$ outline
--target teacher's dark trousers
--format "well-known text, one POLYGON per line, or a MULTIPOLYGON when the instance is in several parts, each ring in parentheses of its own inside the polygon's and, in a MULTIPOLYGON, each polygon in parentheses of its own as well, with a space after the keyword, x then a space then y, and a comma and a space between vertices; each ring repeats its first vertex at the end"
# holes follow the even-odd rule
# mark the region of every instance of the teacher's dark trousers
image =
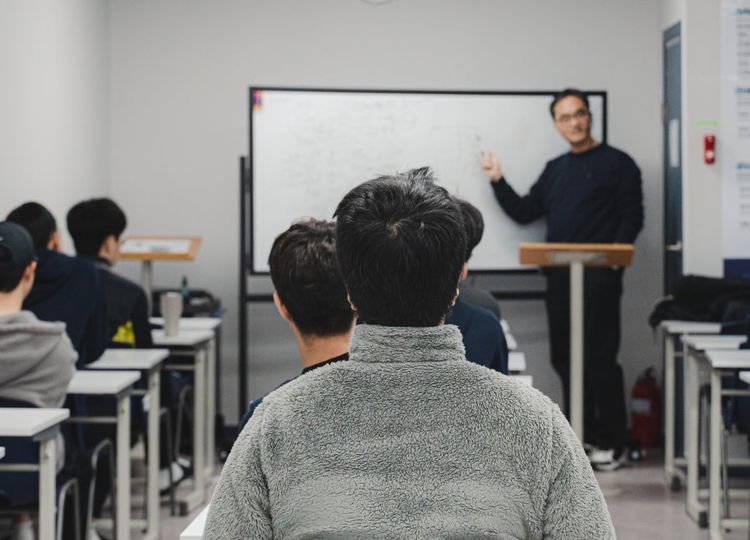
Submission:
MULTIPOLYGON (((586 268, 584 280, 584 420, 585 442, 604 448, 620 448, 627 442, 627 422, 622 367, 616 362, 620 343, 620 301, 622 293, 622 270, 606 268, 586 268)), ((569 269, 565 268, 546 269, 547 281, 546 304, 548 319, 552 365, 562 380, 566 416, 569 416, 570 392, 570 284, 569 269)))

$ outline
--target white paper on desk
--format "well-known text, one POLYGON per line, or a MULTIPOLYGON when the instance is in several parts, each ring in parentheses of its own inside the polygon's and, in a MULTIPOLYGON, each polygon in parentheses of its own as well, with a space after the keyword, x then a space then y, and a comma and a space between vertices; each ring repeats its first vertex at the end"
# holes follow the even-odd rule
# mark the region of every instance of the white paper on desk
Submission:
POLYGON ((156 253, 179 254, 185 254, 189 252, 191 244, 191 240, 187 239, 129 239, 122 243, 120 250, 123 253, 156 253))

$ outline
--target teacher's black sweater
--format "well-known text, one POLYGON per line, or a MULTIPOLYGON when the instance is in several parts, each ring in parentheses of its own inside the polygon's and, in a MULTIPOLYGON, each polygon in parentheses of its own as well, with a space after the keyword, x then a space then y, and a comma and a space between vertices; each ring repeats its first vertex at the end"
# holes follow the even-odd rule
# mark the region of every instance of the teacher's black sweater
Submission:
POLYGON ((505 179, 492 184, 495 196, 505 212, 518 223, 529 223, 543 216, 547 218, 546 240, 550 242, 583 243, 633 243, 643 225, 643 202, 641 173, 634 161, 626 153, 605 144, 600 144, 595 148, 579 154, 567 153, 548 162, 539 178, 526 196, 519 196, 505 179))

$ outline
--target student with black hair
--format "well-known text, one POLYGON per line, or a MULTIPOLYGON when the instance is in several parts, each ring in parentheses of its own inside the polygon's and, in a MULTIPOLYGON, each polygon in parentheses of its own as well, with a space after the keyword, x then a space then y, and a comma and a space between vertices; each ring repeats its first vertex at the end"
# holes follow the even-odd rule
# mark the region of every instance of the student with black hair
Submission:
MULTIPOLYGON (((288 324, 295 338, 303 368, 301 376, 327 365, 348 359, 349 341, 354 326, 355 316, 348 301, 347 292, 336 263, 335 246, 335 223, 326 221, 309 219, 294 224, 275 239, 269 257, 270 275, 275 288, 273 295, 274 303, 279 314, 288 324)), ((263 399, 262 397, 251 403, 247 412, 240 421, 239 428, 240 433, 263 399)))
MULTIPOLYGON (((455 199, 461 210, 463 218, 467 231, 467 263, 474 249, 482 239, 484 230, 484 222, 483 217, 479 209, 466 201, 455 199)), ((468 280, 468 272, 459 285, 460 297, 464 302, 483 308, 489 311, 500 321, 501 315, 500 308, 498 302, 492 294, 488 291, 475 285, 468 280)))
POLYGON ((298 378, 266 396, 235 443, 214 492, 204 531, 204 539, 275 538, 581 538, 612 539, 616 537, 607 508, 583 449, 557 406, 535 389, 466 360, 459 328, 442 323, 457 294, 458 281, 466 258, 466 235, 460 211, 448 193, 433 182, 429 171, 421 168, 402 175, 378 178, 352 189, 336 208, 336 248, 338 263, 353 308, 361 321, 351 336, 349 361, 330 364, 298 378))
MULTIPOLYGON (((468 276, 468 262, 475 248, 481 240, 484 226, 481 212, 475 207, 466 201, 454 198, 461 212, 467 238, 466 251, 466 262, 460 276, 459 295, 446 319, 444 324, 453 324, 459 327, 462 336, 467 358, 470 361, 506 374, 508 373, 508 347, 504 332, 498 318, 491 311, 473 304, 464 298, 467 290, 464 286, 468 276)), ((487 292, 469 286, 469 290, 487 292)))
POLYGON ((60 238, 55 219, 45 207, 35 202, 28 202, 11 211, 6 219, 25 228, 32 237, 38 261, 34 286, 24 302, 24 309, 32 312, 40 319, 46 321, 60 321, 65 323, 67 333, 78 354, 78 366, 82 367, 98 359, 106 348, 108 339, 106 324, 106 301, 101 274, 93 264, 81 258, 68 256, 60 252, 61 247, 60 238))
MULTIPOLYGON (((11 401, 15 406, 52 407, 62 407, 68 385, 73 375, 77 355, 66 333, 64 323, 40 321, 32 312, 22 310, 23 301, 32 289, 37 265, 33 242, 29 233, 19 225, 7 221, 0 223, 0 406, 7 406, 11 401)), ((38 495, 36 485, 28 483, 28 477, 6 472, 0 474, 0 497, 9 499, 11 504, 18 505, 34 501, 38 495)), ((33 539, 32 523, 28 514, 22 513, 18 518, 10 540, 33 539)), ((64 459, 62 438, 58 436, 58 473, 64 459)))
POLYGON ((127 225, 127 219, 121 208, 109 198, 97 198, 79 202, 70 209, 67 215, 67 226, 74 243, 77 255, 93 262, 101 270, 107 301, 107 314, 108 336, 115 345, 142 348, 153 347, 146 294, 141 286, 113 272, 112 267, 119 261, 121 237, 127 225))
MULTIPOLYGON (((489 178, 497 201, 508 216, 520 224, 526 224, 545 216, 547 223, 546 241, 566 243, 633 243, 642 227, 644 217, 641 173, 633 159, 624 152, 594 139, 591 133, 592 117, 587 96, 577 89, 566 89, 556 95, 549 107, 557 130, 570 146, 570 151, 548 162, 539 178, 526 195, 519 196, 505 178, 496 156, 491 152, 483 155, 481 166, 489 178)), ((616 470, 626 460, 627 425, 623 372, 617 358, 620 341, 620 309, 623 269, 585 268, 584 329, 584 439, 590 446, 590 460, 598 470, 616 470)), ((569 407, 570 383, 570 281, 568 268, 546 268, 547 286, 546 304, 550 339, 551 362, 562 382, 565 408, 569 407)))
MULTIPOLYGON (((106 296, 108 338, 112 347, 147 348, 153 347, 146 294, 141 286, 114 272, 113 268, 120 256, 121 237, 127 225, 127 219, 123 210, 110 198, 95 198, 79 202, 68 211, 66 220, 69 233, 73 240, 77 255, 92 262, 100 270, 106 296)), ((176 484, 186 477, 184 468, 168 454, 166 436, 161 434, 159 486, 161 491, 168 489, 170 476, 167 467, 171 467, 172 482, 176 484)), ((174 418, 177 413, 175 388, 184 386, 185 382, 182 376, 172 372, 161 377, 161 392, 162 406, 166 406, 174 418)), ((145 432, 145 419, 137 407, 133 407, 132 419, 136 430, 145 432)), ((110 435, 110 430, 100 430, 104 434, 110 435)))

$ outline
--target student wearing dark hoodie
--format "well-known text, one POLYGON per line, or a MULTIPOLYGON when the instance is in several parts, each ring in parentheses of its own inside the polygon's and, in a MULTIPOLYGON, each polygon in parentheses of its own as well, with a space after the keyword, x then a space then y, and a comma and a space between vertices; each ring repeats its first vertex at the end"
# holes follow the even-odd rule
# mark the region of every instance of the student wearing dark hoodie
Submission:
POLYGON ((67 215, 67 226, 74 243, 77 255, 93 262, 101 271, 107 298, 107 323, 109 339, 119 346, 142 348, 153 347, 146 294, 141 286, 115 273, 112 269, 119 259, 121 236, 128 224, 124 211, 110 198, 97 198, 79 202, 70 209, 67 215))
POLYGON ((61 242, 55 219, 49 211, 39 203, 28 202, 11 211, 7 219, 24 227, 32 237, 38 260, 35 283, 23 306, 27 310, 33 312, 40 320, 65 322, 67 335, 78 353, 78 367, 84 366, 98 359, 105 350, 108 340, 106 321, 106 307, 105 294, 99 270, 91 262, 75 257, 70 257, 60 252, 61 242))
MULTIPOLYGON (((106 296, 106 316, 107 336, 110 346, 118 347, 153 348, 146 293, 141 286, 115 273, 112 269, 119 259, 121 237, 127 225, 127 219, 122 209, 109 198, 96 198, 79 202, 68 211, 66 219, 69 233, 73 240, 77 255, 92 262, 100 271, 106 296)), ((170 380, 177 375, 170 373, 161 377, 161 388, 162 404, 169 408, 174 417, 176 413, 170 380)), ((168 446, 163 436, 161 446, 161 457, 160 488, 168 488, 169 474, 166 467, 172 460, 167 451, 168 446)), ((145 419, 138 408, 139 399, 133 401, 131 408, 133 428, 141 433, 145 430, 145 419)), ((176 482, 185 477, 184 471, 175 461, 172 465, 172 478, 176 482)))
POLYGON ((465 289, 461 287, 466 282, 468 275, 468 262, 472 255, 473 250, 479 243, 483 235, 484 225, 481 213, 477 208, 465 201, 455 198, 456 203, 461 212, 467 239, 466 250, 466 262, 461 271, 459 287, 460 292, 444 323, 456 325, 461 332, 467 360, 505 374, 508 374, 508 348, 506 339, 498 317, 492 312, 464 298, 465 289))
MULTIPOLYGON (((65 323, 39 321, 33 313, 22 310, 22 305, 33 286, 37 264, 32 239, 24 227, 8 222, 1 222, 0 227, 0 400, 18 402, 39 407, 60 407, 65 399, 67 387, 73 375, 77 355, 65 331, 65 323)), ((32 522, 27 514, 20 514, 11 538, 15 540, 33 538, 32 522)), ((14 478, 10 477, 0 482, 7 490, 13 482, 12 497, 16 500, 30 494, 18 493, 28 486, 15 484, 14 478)), ((62 464, 64 455, 61 451, 58 466, 62 464)))

